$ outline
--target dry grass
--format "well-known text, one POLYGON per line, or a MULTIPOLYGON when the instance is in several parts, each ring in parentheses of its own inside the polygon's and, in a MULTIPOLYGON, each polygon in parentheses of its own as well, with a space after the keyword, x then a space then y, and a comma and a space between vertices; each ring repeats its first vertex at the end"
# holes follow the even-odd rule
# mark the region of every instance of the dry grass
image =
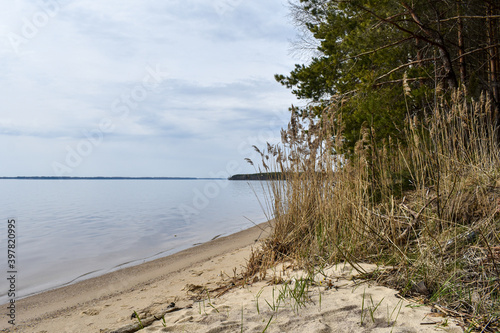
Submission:
POLYGON ((266 147, 264 151, 256 150, 262 155, 262 172, 281 172, 286 180, 269 182, 269 205, 270 218, 274 218, 274 231, 259 253, 255 253, 249 263, 249 272, 256 273, 278 261, 290 259, 306 267, 342 261, 379 263, 393 268, 371 276, 400 290, 403 295, 423 295, 426 302, 439 305, 450 314, 461 316, 470 330, 495 332, 500 326, 500 151, 488 100, 470 101, 460 91, 452 96, 450 104, 443 101, 423 120, 409 117, 404 127, 405 143, 381 141, 369 127, 363 129, 354 153, 344 158, 342 143, 342 128, 335 127, 331 119, 339 119, 335 103, 317 120, 303 119, 293 113, 288 129, 282 133, 283 145, 266 147))

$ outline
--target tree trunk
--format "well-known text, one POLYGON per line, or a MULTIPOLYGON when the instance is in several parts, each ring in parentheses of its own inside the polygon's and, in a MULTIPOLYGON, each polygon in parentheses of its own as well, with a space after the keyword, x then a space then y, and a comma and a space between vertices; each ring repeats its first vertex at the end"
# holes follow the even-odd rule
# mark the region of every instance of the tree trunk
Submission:
MULTIPOLYGON (((492 103, 492 114, 497 124, 500 124, 500 114, 498 108, 499 102, 500 102, 499 98, 498 67, 497 69, 498 61, 498 47, 492 47, 488 49, 488 54, 489 60, 488 64, 489 76, 489 84, 492 97, 494 103, 492 103)), ((497 20, 491 16, 495 15, 492 5, 490 4, 487 9, 487 42, 488 46, 493 46, 497 41, 497 30, 498 28, 496 24, 497 20)))
POLYGON ((464 34, 463 20, 461 16, 462 15, 461 4, 460 0, 457 3, 457 8, 458 24, 457 28, 458 28, 457 32, 458 46, 459 64, 460 72, 460 82, 462 86, 467 84, 466 79, 467 81, 466 72, 466 63, 464 55, 465 51, 464 38, 463 32, 464 34))
POLYGON ((458 88, 458 84, 456 75, 453 69, 451 58, 449 53, 447 49, 443 46, 439 48, 439 52, 445 73, 445 78, 449 88, 453 89, 458 88))

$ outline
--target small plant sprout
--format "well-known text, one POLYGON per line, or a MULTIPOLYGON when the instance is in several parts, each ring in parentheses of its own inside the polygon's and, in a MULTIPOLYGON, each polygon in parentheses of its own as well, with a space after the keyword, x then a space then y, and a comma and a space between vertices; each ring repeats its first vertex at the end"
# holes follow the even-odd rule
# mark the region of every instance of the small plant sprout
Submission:
POLYGON ((135 310, 134 313, 135 316, 134 316, 138 321, 140 329, 143 329, 144 327, 138 313, 135 310))
POLYGON ((363 326, 366 317, 369 313, 371 319, 374 324, 375 322, 375 313, 380 306, 384 298, 383 298, 376 304, 375 304, 371 295, 369 295, 369 301, 367 298, 366 291, 366 287, 363 293, 362 297, 361 314, 361 318, 360 325, 363 326))
POLYGON ((219 312, 219 310, 212 304, 209 292, 208 290, 205 290, 207 295, 208 301, 208 306, 212 307, 218 314, 219 312))
POLYGON ((375 318, 374 314, 379 307, 382 302, 384 299, 383 297, 376 305, 374 304, 372 296, 370 294, 370 301, 371 303, 368 309, 370 313, 370 317, 371 317, 373 323, 375 323, 375 318))
POLYGON ((257 312, 260 316, 259 300, 259 299, 261 295, 264 290, 265 289, 261 289, 257 294, 255 297, 256 303, 257 312))
POLYGON ((403 301, 404 300, 400 299, 395 308, 389 314, 389 307, 387 304, 387 322, 388 326, 393 326, 393 328, 401 311, 401 309, 403 305, 403 301), (397 310, 396 316, 394 320, 392 320, 392 318, 396 310, 397 310))
POLYGON ((274 318, 274 314, 272 315, 271 316, 268 321, 267 324, 262 332, 263 333, 265 333, 269 327, 273 318, 274 318))
POLYGON ((242 305, 241 312, 241 327, 240 332, 243 333, 244 315, 244 309, 242 305))

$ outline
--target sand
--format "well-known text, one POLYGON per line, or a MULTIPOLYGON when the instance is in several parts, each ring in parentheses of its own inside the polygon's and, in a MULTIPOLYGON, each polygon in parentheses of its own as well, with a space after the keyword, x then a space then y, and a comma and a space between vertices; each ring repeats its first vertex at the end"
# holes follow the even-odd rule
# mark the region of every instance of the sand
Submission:
MULTIPOLYGON (((268 271, 265 280, 253 279, 242 287, 227 288, 243 270, 252 250, 259 246, 259 241, 271 227, 266 223, 227 237, 222 237, 173 255, 20 300, 16 304, 16 326, 8 325, 5 310, 1 312, 0 329, 4 332, 121 332, 130 332, 140 323, 132 314, 137 313, 143 325, 148 325, 139 332, 262 332, 333 332, 463 332, 453 319, 444 317, 429 307, 410 302, 397 296, 397 291, 355 279, 356 273, 349 265, 340 264, 324 269, 314 277, 315 281, 305 293, 304 303, 295 301, 291 289, 298 290, 306 274, 286 263, 268 271), (271 279, 280 280, 280 284, 270 284, 271 279)), ((371 265, 363 265, 366 270, 376 269, 371 265)))

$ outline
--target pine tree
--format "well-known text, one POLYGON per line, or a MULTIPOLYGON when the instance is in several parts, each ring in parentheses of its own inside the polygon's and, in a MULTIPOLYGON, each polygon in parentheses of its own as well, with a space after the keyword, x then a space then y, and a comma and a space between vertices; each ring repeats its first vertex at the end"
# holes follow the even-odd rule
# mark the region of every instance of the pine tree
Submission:
POLYGON ((361 128, 372 127, 378 137, 398 136, 400 125, 406 116, 422 116, 431 109, 436 95, 443 94, 460 86, 465 86, 471 97, 477 97, 485 90, 494 101, 493 106, 498 109, 500 95, 499 70, 500 32, 499 28, 500 6, 496 1, 428 0, 401 1, 397 0, 300 0, 289 4, 296 24, 306 32, 302 37, 302 44, 306 50, 311 45, 318 45, 309 63, 299 65, 288 75, 276 75, 276 80, 288 88, 299 98, 308 101, 308 105, 298 110, 303 114, 320 115, 319 110, 331 105, 331 98, 344 102, 334 110, 338 121, 342 120, 348 148, 352 149, 359 137, 361 128))

